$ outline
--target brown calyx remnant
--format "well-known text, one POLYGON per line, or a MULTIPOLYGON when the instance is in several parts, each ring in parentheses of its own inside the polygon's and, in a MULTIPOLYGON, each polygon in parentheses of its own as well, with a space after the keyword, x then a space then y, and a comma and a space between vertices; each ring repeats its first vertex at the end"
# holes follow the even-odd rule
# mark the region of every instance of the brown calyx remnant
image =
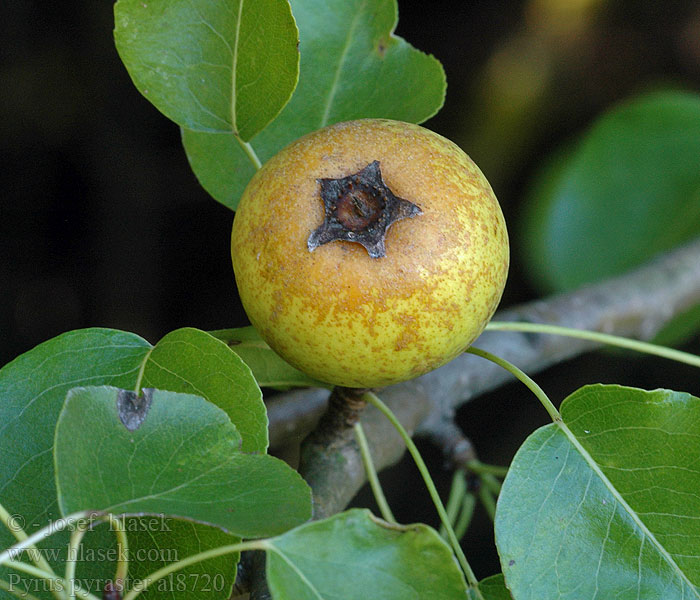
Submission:
POLYGON ((379 161, 375 160, 357 173, 338 179, 319 179, 325 210, 325 221, 309 236, 307 244, 310 252, 319 246, 337 240, 342 240, 360 243, 372 258, 386 257, 385 240, 386 234, 390 226, 397 221, 422 214, 421 209, 416 205, 395 195, 382 179, 379 161))

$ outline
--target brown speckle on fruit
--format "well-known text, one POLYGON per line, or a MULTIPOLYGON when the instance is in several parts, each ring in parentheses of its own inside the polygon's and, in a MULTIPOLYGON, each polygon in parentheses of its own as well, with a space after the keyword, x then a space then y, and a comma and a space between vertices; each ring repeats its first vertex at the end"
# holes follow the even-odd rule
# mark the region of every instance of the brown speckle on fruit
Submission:
POLYGON ((307 244, 309 252, 326 243, 341 240, 359 243, 366 249, 371 258, 380 258, 386 256, 385 239, 387 231, 392 224, 404 218, 411 218, 421 214, 421 209, 411 202, 395 195, 383 180, 379 161, 375 160, 359 171, 343 178, 319 178, 320 194, 325 210, 325 221, 309 236, 307 244))

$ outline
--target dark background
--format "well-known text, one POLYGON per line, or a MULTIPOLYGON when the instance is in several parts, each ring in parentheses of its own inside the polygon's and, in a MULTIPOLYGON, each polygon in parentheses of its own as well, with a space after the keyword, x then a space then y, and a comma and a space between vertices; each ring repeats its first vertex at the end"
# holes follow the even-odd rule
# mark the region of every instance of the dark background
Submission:
MULTIPOLYGON (((247 324, 237 299, 229 254, 231 212, 208 197, 191 172, 180 144, 178 128, 157 112, 132 85, 114 49, 112 3, 92 0, 67 2, 12 0, 0 4, 0 364, 64 331, 93 325, 134 331, 154 343, 167 332, 182 326, 216 329, 247 324)), ((635 93, 663 83, 700 91, 700 3, 690 0, 533 0, 527 1, 399 0, 400 21, 397 33, 443 62, 449 79, 445 108, 426 125, 458 143, 475 159, 490 180, 502 204, 512 231, 516 231, 523 198, 534 169, 550 151, 580 133, 604 108, 635 93)), ((483 460, 504 463, 531 430, 546 422, 546 414, 516 385, 471 403, 460 413, 461 425, 473 439, 483 460)), ((597 354, 551 370, 537 379, 558 400, 584 383, 599 381, 681 389, 700 396, 700 386, 694 372, 659 360, 597 354)), ((487 526, 473 528, 467 543, 479 576, 498 569, 487 526)), ((527 279, 514 236, 512 267, 503 305, 525 301, 539 295, 527 279)), ((405 483, 390 495, 400 520, 436 520, 418 490, 402 505, 405 483)), ((416 476, 407 462, 387 475, 393 480, 416 476)), ((450 474, 440 472, 439 457, 431 457, 443 487, 450 474)), ((697 339, 686 347, 698 351, 697 339)))

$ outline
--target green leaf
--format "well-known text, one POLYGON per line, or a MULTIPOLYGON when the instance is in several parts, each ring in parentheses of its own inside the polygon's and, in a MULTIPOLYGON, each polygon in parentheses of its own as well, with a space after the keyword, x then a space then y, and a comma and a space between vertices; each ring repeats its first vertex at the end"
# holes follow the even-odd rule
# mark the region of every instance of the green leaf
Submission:
POLYGON ((156 390, 145 390, 141 400, 136 400, 126 392, 113 387, 102 386, 72 389, 68 394, 57 424, 54 452, 59 505, 63 515, 83 510, 95 510, 117 514, 164 514, 216 526, 241 537, 254 537, 278 534, 310 519, 310 491, 299 475, 284 463, 270 456, 242 454, 239 450, 241 437, 225 412, 200 397, 156 390), (146 406, 136 414, 133 404, 144 401, 146 406))
POLYGON ((367 510, 353 509, 322 521, 312 522, 265 542, 267 549, 267 578, 274 600, 319 600, 323 599, 364 600, 371 598, 406 600, 411 599, 451 600, 466 597, 466 583, 449 548, 434 530, 423 524, 404 526, 391 525, 374 517, 367 510))
POLYGON ((320 3, 315 0, 292 0, 292 9, 299 27, 302 53, 299 86, 280 120, 285 122, 287 130, 296 138, 309 131, 344 120, 372 117, 382 117, 417 123, 424 121, 437 113, 443 104, 446 85, 444 71, 436 59, 415 49, 407 41, 393 34, 398 22, 397 0, 336 0, 320 3))
MULTIPOLYGON (((56 422, 69 388, 83 385, 110 385, 136 390, 143 374, 150 386, 168 387, 174 391, 194 391, 223 408, 238 424, 244 450, 263 452, 267 444, 266 415, 259 391, 248 368, 223 344, 203 332, 187 329, 169 334, 154 348, 137 335, 106 329, 89 329, 67 333, 42 344, 19 357, 0 370, 0 474, 0 502, 20 518, 29 534, 60 516, 56 502, 55 476, 52 455, 56 422), (226 386, 236 391, 235 395, 226 392, 226 386)), ((177 535, 149 531, 147 525, 130 533, 131 547, 147 549, 154 544, 180 556, 215 547, 233 538, 212 527, 175 521, 172 528, 183 530, 177 535), (190 541, 187 536, 194 529, 197 537, 190 541)), ((227 582, 235 575, 235 555, 224 560, 193 566, 189 572, 192 576, 199 572, 201 584, 209 575, 224 574, 227 582)), ((79 568, 79 575, 88 579, 94 591, 97 582, 113 575, 113 567, 87 562, 79 568)), ((67 544, 67 534, 57 534, 42 544, 48 557, 67 544)), ((15 540, 5 528, 0 527, 0 549, 11 545, 15 540)), ((64 570, 65 552, 49 560, 57 571, 64 570)), ((97 547, 105 539, 92 532, 84 541, 97 547)), ((148 562, 148 553, 140 562, 146 568, 162 564, 148 562)), ((0 598, 9 598, 6 593, 0 590, 0 598)))
MULTIPOLYGON (((241 196, 245 188, 257 169, 234 136, 226 134, 214 135, 184 129, 180 132, 189 163, 202 187, 217 201, 233 210, 237 207, 241 196)), ((272 151, 269 155, 258 156, 263 162, 276 153, 272 151)), ((259 154, 264 150, 256 143, 254 147, 259 154)))
POLYGON ((700 598, 700 495, 700 398, 666 390, 646 391, 616 386, 595 385, 582 388, 565 400, 561 408, 563 423, 547 425, 533 433, 518 451, 503 486, 496 516, 496 540, 507 585, 517 600, 549 598, 575 598, 579 600, 602 598, 665 600, 700 598))
MULTIPOLYGON (((374 117, 419 123, 434 115, 442 106, 446 87, 444 71, 436 59, 417 50, 404 40, 393 34, 398 18, 396 0, 332 0, 320 3, 315 0, 292 0, 292 9, 299 28, 301 56, 299 82, 290 102, 273 122, 251 141, 251 145, 263 163, 296 138, 327 125, 346 120, 374 117)), ((242 148, 232 135, 221 136, 185 130, 183 140, 189 161, 201 184, 216 200, 235 210, 241 194, 255 170, 242 148)))
MULTIPOLYGON (((206 333, 191 329, 180 330, 167 336, 154 348, 139 336, 114 330, 96 328, 70 332, 41 344, 0 369, 0 456, 0 500, 15 513, 36 517, 38 528, 57 515, 55 504, 45 499, 56 497, 51 453, 56 422, 68 390, 74 387, 88 385, 112 385, 127 389, 140 389, 144 374, 150 385, 169 386, 174 391, 193 391, 220 406, 232 417, 243 436, 243 450, 248 451, 263 451, 267 443, 265 409, 250 370, 226 346, 206 333), (225 385, 236 391, 236 398, 225 391, 225 385), (192 362, 183 361, 180 351, 192 362)), ((0 529, 0 543, 7 539, 4 530, 0 529)))
POLYGON ((585 283, 622 273, 660 253, 697 236, 700 231, 700 96, 690 93, 667 91, 648 94, 631 100, 603 115, 577 144, 548 163, 536 179, 530 193, 521 245, 533 277, 544 291, 561 291, 575 288, 585 283))
MULTIPOLYGON (((150 348, 149 344, 137 335, 105 329, 87 329, 63 334, 40 345, 20 356, 0 369, 0 489, 0 501, 9 512, 17 517, 27 533, 32 533, 60 516, 57 505, 52 453, 55 424, 68 390, 77 385, 88 385, 95 382, 127 386, 137 377, 140 365, 150 348)), ((0 548, 5 548, 17 541, 5 527, 0 527, 0 548)), ((5 567, 0 567, 0 577, 7 579, 9 575, 5 567)), ((0 590, 0 598, 12 598, 5 592, 0 590)), ((48 544, 51 548, 58 547, 54 538, 48 544)))
MULTIPOLYGON (((88 329, 64 334, 42 344, 12 361, 0 370, 0 491, 0 500, 11 512, 26 516, 28 529, 36 520, 38 528, 44 526, 48 520, 58 517, 52 457, 51 453, 56 422, 68 390, 78 385, 89 385, 95 382, 127 387, 137 378, 141 363, 150 349, 148 342, 133 334, 103 329, 88 329)), ((0 546, 5 547, 15 540, 0 526, 0 546)))
MULTIPOLYGON (((512 597, 505 585, 503 574, 498 574, 487 578, 479 582, 479 590, 482 594, 483 600, 512 600, 512 597)), ((469 596, 470 600, 480 600, 472 590, 469 590, 469 596)))
POLYGON ((327 387, 327 384, 319 382, 295 368, 281 358, 268 346, 253 327, 249 327, 212 331, 211 335, 222 341, 234 351, 250 368, 259 386, 277 389, 287 389, 295 387, 327 387))
POLYGON ((262 399, 262 394, 248 366, 220 340, 209 334, 193 328, 183 328, 170 333, 160 340, 151 352, 144 366, 140 388, 149 387, 198 395, 213 403, 226 412, 243 437, 242 450, 246 452, 265 452, 268 444, 267 414, 262 399))
MULTIPOLYGON (((129 545, 129 572, 125 587, 129 591, 136 581, 144 578, 156 570, 186 557, 221 546, 239 542, 240 538, 229 535, 217 528, 161 516, 126 517, 125 527, 129 545)), ((227 554, 185 567, 172 576, 159 581, 146 592, 146 598, 209 600, 229 597, 236 574, 237 554, 227 554)), ((114 576, 118 554, 115 534, 109 524, 99 524, 85 535, 78 556, 77 579, 82 588, 90 591, 100 597, 105 580, 114 576)), ((58 547, 52 537, 54 547, 58 547)))
POLYGON ((246 142, 273 120, 290 98, 297 82, 299 65, 298 32, 287 0, 201 0, 194 2, 183 0, 165 0, 146 2, 139 0, 119 0, 115 6, 115 42, 121 58, 137 88, 164 114, 181 126, 193 130, 234 134, 246 142))
MULTIPOLYGON (((132 582, 146 577, 155 571, 185 557, 226 545, 238 543, 240 538, 228 534, 217 528, 196 523, 166 518, 143 517, 126 519, 130 552, 134 559, 129 566, 129 578, 132 582), (157 528, 160 521, 166 525, 161 529, 157 528)), ((161 580, 148 591, 146 597, 189 600, 201 599, 205 600, 226 598, 230 597, 236 575, 236 565, 239 559, 239 554, 231 554, 212 558, 179 570, 173 577, 161 580)))
MULTIPOLYGON (((143 578, 159 568, 188 556, 225 545, 237 543, 241 540, 216 528, 166 517, 127 517, 125 526, 129 545, 129 577, 126 582, 126 589, 132 589, 136 580, 143 578)), ((236 574, 238 555, 233 553, 203 561, 180 570, 173 577, 164 579, 147 592, 149 598, 218 600, 229 596, 236 574)), ((114 578, 119 553, 114 532, 108 523, 94 523, 85 536, 77 553, 77 585, 101 598, 105 582, 114 578)), ((41 551, 57 573, 62 574, 65 565, 69 533, 64 531, 53 535, 40 544, 41 551)), ((23 575, 21 580, 17 582, 18 572, 11 571, 3 578, 13 584, 15 592, 30 592, 42 598, 54 598, 48 591, 48 586, 45 582, 23 575)), ((0 590, 0 598, 18 598, 0 590)))

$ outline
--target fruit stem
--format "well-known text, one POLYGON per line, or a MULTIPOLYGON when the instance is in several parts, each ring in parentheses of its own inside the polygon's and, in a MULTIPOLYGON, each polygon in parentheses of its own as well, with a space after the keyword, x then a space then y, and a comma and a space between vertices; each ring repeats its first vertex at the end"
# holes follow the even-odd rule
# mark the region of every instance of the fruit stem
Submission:
POLYGON ((486 485, 481 485, 478 492, 481 503, 492 522, 495 521, 496 509, 496 501, 494 496, 490 489, 486 485))
POLYGON ((483 358, 500 366, 512 374, 532 391, 549 414, 552 419, 556 424, 562 421, 561 416, 556 408, 547 395, 537 383, 520 369, 511 363, 489 352, 476 348, 472 346, 466 350, 466 352, 483 358))
POLYGON ((460 513, 455 526, 455 534, 460 541, 465 535, 472 518, 476 503, 476 498, 473 492, 467 492, 464 497, 460 513))
POLYGON ((383 519, 389 523, 398 524, 389 506, 378 478, 367 439, 361 422, 357 422, 354 427, 356 437, 360 450, 368 481, 383 519))
POLYGON ((262 164, 255 151, 251 144, 243 141, 240 137, 237 137, 238 141, 246 155, 258 171, 261 168, 262 164))
MULTIPOLYGON (((0 553, 0 565, 14 560, 16 556, 20 555, 22 551, 29 549, 34 549, 36 543, 56 533, 72 526, 78 522, 89 517, 94 514, 89 511, 81 511, 56 520, 52 522, 47 526, 29 536, 23 532, 22 538, 15 544, 0 553)), ((13 531, 12 526, 9 530, 13 531)), ((16 529, 13 533, 17 534, 16 529)))
POLYGON ((604 333, 546 324, 519 322, 492 322, 487 325, 486 330, 495 331, 514 331, 543 334, 564 336, 597 342, 603 344, 625 348, 640 352, 665 358, 693 366, 700 367, 700 356, 655 344, 604 333))
MULTIPOLYGON (((29 537, 19 520, 20 515, 11 515, 4 506, 0 503, 0 523, 4 524, 18 542, 25 542, 29 537)), ((55 577, 56 575, 51 566, 33 543, 25 546, 35 565, 55 577)), ((57 592, 53 592, 56 597, 62 597, 57 592)))
POLYGON ((88 521, 81 521, 76 523, 70 537, 66 561, 64 578, 67 583, 68 587, 67 591, 69 600, 76 600, 76 586, 75 575, 77 563, 78 550, 82 542, 82 540, 89 527, 88 521))
POLYGON ((362 396, 367 402, 379 410, 390 422, 402 438, 418 469, 424 481, 441 521, 445 528, 449 542, 466 577, 468 583, 475 593, 478 600, 485 600, 478 587, 478 581, 474 572, 469 564, 456 536, 438 492, 421 455, 411 437, 395 415, 383 401, 372 392, 367 392, 362 396))
MULTIPOLYGON (((453 526, 456 523, 460 507, 463 503, 467 488, 464 471, 461 469, 456 469, 453 474, 453 479, 446 507, 446 512, 450 522, 453 526)), ((445 539, 447 535, 444 525, 440 525, 440 533, 445 539)))
POLYGON ((483 463, 477 460, 472 460, 465 464, 468 470, 478 475, 486 474, 487 473, 499 477, 505 477, 508 472, 508 467, 483 463))
MULTIPOLYGON (((8 568, 28 574, 38 579, 42 579, 46 581, 53 594, 58 598, 65 598, 63 591, 68 590, 70 585, 64 578, 56 576, 53 572, 48 572, 34 566, 18 560, 8 559, 5 563, 8 568)), ((96 596, 76 585, 74 589, 75 595, 84 600, 99 600, 96 596)), ((15 596, 17 591, 17 586, 14 586, 15 596)), ((23 589, 21 598, 25 598, 23 589)))
POLYGON ((125 581, 127 580, 129 564, 128 555, 129 555, 128 540, 125 528, 125 523, 123 518, 116 518, 111 514, 107 514, 110 525, 110 529, 114 530, 117 543, 117 548, 118 552, 116 570, 113 583, 118 586, 123 586, 125 581))

